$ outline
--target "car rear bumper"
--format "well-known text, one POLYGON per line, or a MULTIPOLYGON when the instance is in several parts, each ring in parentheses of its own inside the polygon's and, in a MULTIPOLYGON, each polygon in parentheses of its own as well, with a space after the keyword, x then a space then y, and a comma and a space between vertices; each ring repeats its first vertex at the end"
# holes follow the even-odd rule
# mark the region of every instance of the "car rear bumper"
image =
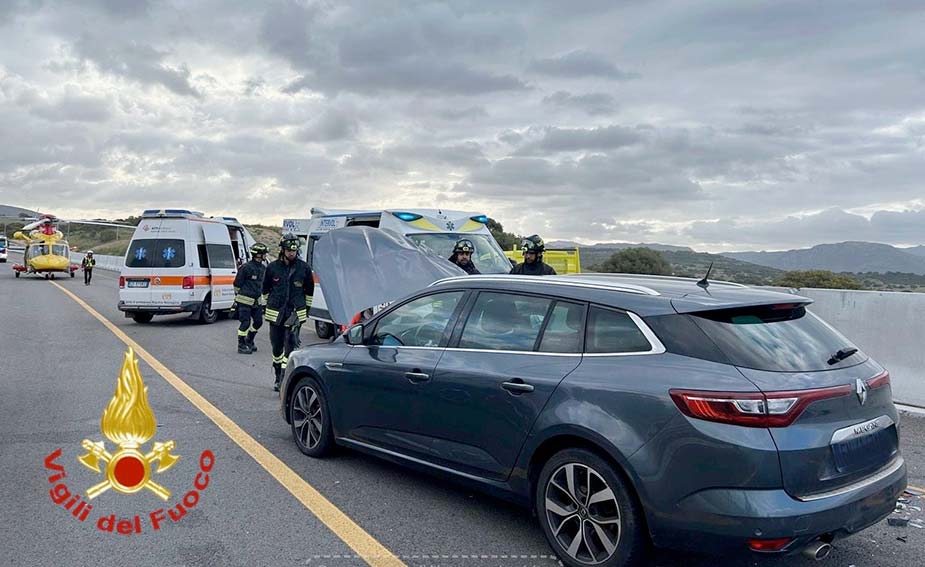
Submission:
POLYGON ((851 490, 837 491, 827 495, 817 495, 808 500, 795 499, 783 490, 708 489, 691 495, 680 502, 674 512, 662 516, 654 514, 653 538, 658 546, 714 553, 748 552, 747 540, 752 539, 794 538, 792 542, 776 554, 786 554, 800 551, 808 544, 820 538, 827 542, 854 534, 880 521, 894 511, 897 498, 907 486, 907 467, 900 456, 871 477, 855 484, 851 490))
POLYGON ((193 313, 199 312, 202 306, 202 301, 183 302, 175 305, 159 305, 155 306, 149 305, 135 305, 123 301, 119 301, 118 306, 119 310, 125 312, 127 318, 134 313, 171 314, 189 312, 193 313))

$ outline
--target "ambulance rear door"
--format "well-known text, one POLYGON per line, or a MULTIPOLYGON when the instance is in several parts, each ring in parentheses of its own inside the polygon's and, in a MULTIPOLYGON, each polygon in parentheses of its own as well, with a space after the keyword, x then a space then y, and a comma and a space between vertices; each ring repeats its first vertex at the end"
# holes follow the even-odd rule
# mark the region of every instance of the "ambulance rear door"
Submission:
POLYGON ((206 249, 210 273, 209 284, 211 288, 211 310, 231 309, 235 295, 233 285, 237 269, 228 228, 225 224, 212 222, 199 222, 206 249))

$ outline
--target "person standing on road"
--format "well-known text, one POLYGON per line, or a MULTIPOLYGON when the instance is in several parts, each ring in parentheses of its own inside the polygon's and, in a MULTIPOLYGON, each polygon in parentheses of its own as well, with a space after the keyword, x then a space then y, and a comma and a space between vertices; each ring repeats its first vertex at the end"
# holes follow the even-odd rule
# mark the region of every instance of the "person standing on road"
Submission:
POLYGON ((537 276, 556 275, 555 270, 543 261, 543 255, 545 251, 545 245, 543 240, 537 235, 531 235, 523 240, 521 244, 521 248, 523 252, 524 261, 513 267, 510 274, 521 275, 532 275, 537 276))
POLYGON ((455 245, 452 254, 448 260, 453 263, 465 271, 469 275, 478 275, 481 273, 477 268, 472 261, 472 257, 474 252, 474 246, 471 240, 467 239, 459 239, 455 245))
POLYGON ((81 266, 84 272, 85 285, 88 286, 90 285, 92 278, 92 273, 94 268, 96 264, 96 260, 94 259, 92 250, 88 250, 85 256, 82 260, 81 266))
POLYGON ((235 299, 239 324, 238 333, 238 354, 251 354, 257 350, 254 340, 263 323, 263 284, 266 270, 265 261, 268 248, 265 244, 256 243, 250 248, 251 260, 242 266, 235 278, 234 287, 236 295, 235 299))
POLYGON ((273 354, 273 367, 275 380, 274 391, 278 391, 288 360, 289 355, 295 347, 298 339, 297 330, 308 319, 308 311, 311 305, 314 287, 312 271, 306 262, 299 257, 300 241, 296 235, 287 232, 280 242, 280 257, 270 264, 266 270, 262 289, 266 304, 266 319, 270 325, 270 338, 273 354))

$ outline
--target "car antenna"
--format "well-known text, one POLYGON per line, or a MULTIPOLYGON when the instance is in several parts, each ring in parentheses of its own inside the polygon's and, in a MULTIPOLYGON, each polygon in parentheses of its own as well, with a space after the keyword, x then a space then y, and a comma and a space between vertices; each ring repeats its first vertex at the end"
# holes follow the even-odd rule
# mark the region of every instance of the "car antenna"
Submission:
POLYGON ((695 284, 704 289, 707 289, 709 285, 708 279, 712 270, 713 266, 712 260, 710 265, 705 276, 699 281, 695 284))

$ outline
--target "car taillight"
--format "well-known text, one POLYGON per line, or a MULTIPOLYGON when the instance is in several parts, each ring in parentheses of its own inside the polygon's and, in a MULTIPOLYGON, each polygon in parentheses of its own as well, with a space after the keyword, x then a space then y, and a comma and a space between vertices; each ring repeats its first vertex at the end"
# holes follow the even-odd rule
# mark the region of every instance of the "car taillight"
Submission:
POLYGON ((885 371, 872 378, 868 379, 866 383, 869 389, 874 389, 879 388, 885 386, 889 386, 891 383, 889 371, 885 371))
POLYGON ((681 412, 690 417, 704 420, 750 427, 786 427, 793 423, 811 403, 821 400, 839 397, 851 394, 853 390, 849 384, 835 387, 806 390, 767 392, 761 393, 698 391, 671 389, 670 395, 681 412))
POLYGON ((794 539, 790 538, 778 538, 776 539, 752 539, 748 540, 748 546, 752 551, 767 552, 773 552, 782 550, 785 547, 794 539))
POLYGON ((125 288, 125 278, 124 276, 120 276, 119 279, 119 287, 120 289, 125 288))
POLYGON ((184 276, 182 282, 182 288, 185 289, 194 289, 194 277, 192 276, 184 276))

